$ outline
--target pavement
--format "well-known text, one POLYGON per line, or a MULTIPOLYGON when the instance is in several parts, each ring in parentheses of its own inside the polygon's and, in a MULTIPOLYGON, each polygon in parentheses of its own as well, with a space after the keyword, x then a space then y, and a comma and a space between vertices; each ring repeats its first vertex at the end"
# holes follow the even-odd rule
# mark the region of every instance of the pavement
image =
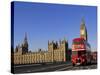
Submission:
POLYGON ((58 71, 62 71, 75 70, 89 69, 96 69, 97 68, 97 64, 92 64, 84 66, 79 65, 81 66, 77 66, 73 67, 71 63, 72 62, 68 62, 64 63, 66 62, 61 63, 57 62, 59 63, 53 63, 39 64, 32 64, 22 65, 18 65, 14 66, 14 72, 15 74, 24 73, 30 73, 43 72, 47 72, 58 71))

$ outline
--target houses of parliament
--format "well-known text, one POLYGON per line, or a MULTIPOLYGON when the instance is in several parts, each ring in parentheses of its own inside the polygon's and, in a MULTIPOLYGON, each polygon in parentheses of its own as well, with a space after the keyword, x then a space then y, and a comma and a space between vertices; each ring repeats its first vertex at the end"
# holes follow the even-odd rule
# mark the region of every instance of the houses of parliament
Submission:
MULTIPOLYGON (((24 40, 22 44, 21 45, 17 45, 14 51, 11 55, 11 63, 14 64, 29 64, 40 63, 44 63, 53 62, 51 63, 56 62, 66 62, 66 61, 71 59, 71 49, 68 48, 68 41, 64 40, 66 39, 60 40, 58 41, 60 42, 55 41, 57 42, 53 41, 48 41, 48 48, 47 52, 46 50, 39 49, 38 52, 30 52, 28 47, 29 47, 28 41, 27 39, 27 35, 25 34, 24 40)), ((86 29, 84 20, 81 21, 80 33, 80 37, 86 39, 87 41, 87 31, 86 29)))
POLYGON ((30 52, 28 48, 29 44, 28 43, 27 36, 26 34, 23 42, 21 45, 16 46, 15 51, 12 55, 11 57, 13 58, 11 59, 13 64, 26 64, 41 63, 56 62, 64 62, 68 59, 66 59, 67 55, 66 56, 68 49, 68 42, 64 39, 59 41, 59 43, 56 41, 57 42, 51 41, 52 42, 48 41, 48 51, 45 51, 41 49, 38 50, 38 52, 30 52))

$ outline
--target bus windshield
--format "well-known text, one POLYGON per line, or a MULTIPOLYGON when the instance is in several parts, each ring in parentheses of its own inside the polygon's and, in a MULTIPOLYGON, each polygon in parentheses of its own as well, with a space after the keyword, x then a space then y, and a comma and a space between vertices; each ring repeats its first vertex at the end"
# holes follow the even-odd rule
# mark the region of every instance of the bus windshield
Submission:
POLYGON ((83 41, 75 41, 72 43, 77 45, 78 44, 83 44, 83 41))
POLYGON ((72 51, 72 56, 80 56, 86 53, 86 51, 72 51))

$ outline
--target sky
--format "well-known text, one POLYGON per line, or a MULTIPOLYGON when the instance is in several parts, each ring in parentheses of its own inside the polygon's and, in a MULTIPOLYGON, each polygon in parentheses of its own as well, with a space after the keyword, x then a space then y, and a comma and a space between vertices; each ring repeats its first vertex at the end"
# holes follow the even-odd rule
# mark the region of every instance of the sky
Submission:
POLYGON ((48 40, 50 41, 54 40, 55 41, 63 40, 65 38, 67 41, 68 39, 69 48, 71 48, 72 42, 73 39, 76 38, 80 37, 80 26, 82 18, 84 18, 86 27, 87 28, 88 38, 88 42, 90 43, 92 50, 96 50, 97 48, 97 7, 95 6, 82 6, 76 5, 58 4, 53 4, 43 3, 25 2, 15 2, 14 5, 14 47, 15 49, 16 45, 21 44, 23 43, 25 35, 26 32, 27 34, 27 35, 29 46, 29 50, 34 51, 38 50, 40 48, 47 50, 48 48, 48 40))

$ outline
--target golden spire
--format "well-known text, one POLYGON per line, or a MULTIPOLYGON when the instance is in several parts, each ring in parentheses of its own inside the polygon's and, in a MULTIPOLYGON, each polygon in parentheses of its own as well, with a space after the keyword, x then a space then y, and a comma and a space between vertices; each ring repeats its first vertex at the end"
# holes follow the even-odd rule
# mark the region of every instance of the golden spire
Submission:
POLYGON ((81 25, 84 25, 85 23, 84 18, 82 16, 81 25))

